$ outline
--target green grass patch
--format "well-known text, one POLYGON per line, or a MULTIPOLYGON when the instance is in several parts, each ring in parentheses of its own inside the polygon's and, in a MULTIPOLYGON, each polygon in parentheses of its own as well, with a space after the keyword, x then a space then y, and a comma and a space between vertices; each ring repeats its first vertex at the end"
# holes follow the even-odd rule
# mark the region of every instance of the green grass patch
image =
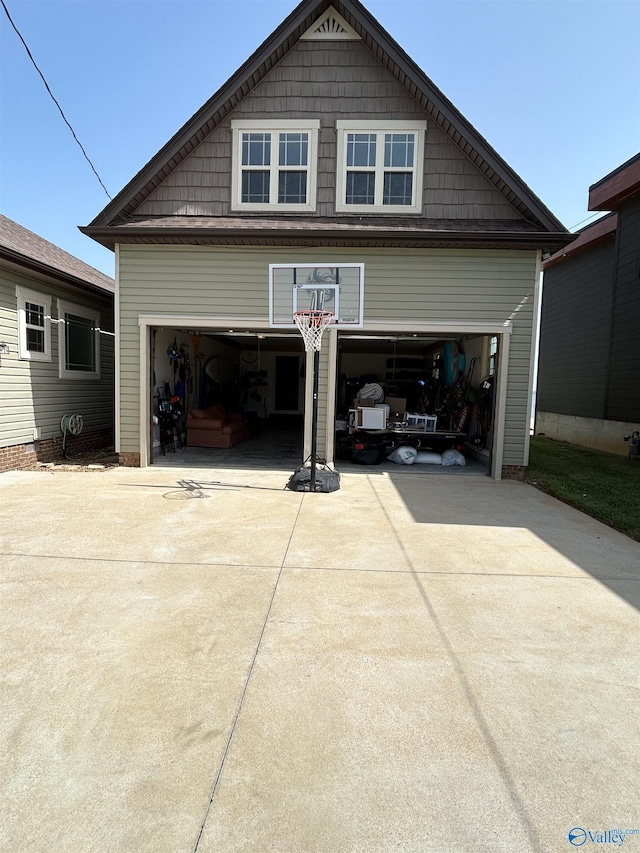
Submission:
POLYGON ((635 539, 640 541, 640 457, 631 458, 609 454, 539 437, 532 437, 530 459, 526 480, 534 486, 635 539))

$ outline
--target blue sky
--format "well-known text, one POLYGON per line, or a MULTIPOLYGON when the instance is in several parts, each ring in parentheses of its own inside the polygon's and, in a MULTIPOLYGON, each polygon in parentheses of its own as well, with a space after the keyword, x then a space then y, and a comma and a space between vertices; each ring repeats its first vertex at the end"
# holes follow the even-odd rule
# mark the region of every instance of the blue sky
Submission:
MULTIPOLYGON (((363 0, 366 7, 462 113, 568 228, 586 219, 588 186, 640 151, 640 0, 490 0, 363 0)), ((117 193, 228 78, 297 5, 295 0, 5 0, 8 9, 112 197, 117 193)), ((109 201, 81 153, 0 6, 0 212, 108 274, 113 275, 113 254, 80 233, 76 226, 88 224, 109 201)))

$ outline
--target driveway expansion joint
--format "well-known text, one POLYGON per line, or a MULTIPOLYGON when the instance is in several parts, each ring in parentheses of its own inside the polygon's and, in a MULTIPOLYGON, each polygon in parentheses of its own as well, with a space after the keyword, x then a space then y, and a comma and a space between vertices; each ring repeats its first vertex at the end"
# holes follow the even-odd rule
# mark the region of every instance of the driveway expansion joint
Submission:
POLYGON ((222 776, 245 699, 271 613, 281 577, 283 572, 288 552, 293 538, 304 501, 304 493, 303 493, 279 568, 258 640, 232 722, 219 767, 215 777, 213 787, 201 826, 192 853, 198 853, 199 846, 205 829, 222 776))

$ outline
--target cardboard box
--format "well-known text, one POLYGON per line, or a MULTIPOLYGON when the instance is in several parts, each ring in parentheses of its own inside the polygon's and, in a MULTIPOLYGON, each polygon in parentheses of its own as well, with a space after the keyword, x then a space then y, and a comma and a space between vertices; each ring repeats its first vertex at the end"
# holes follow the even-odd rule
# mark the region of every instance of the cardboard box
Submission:
POLYGON ((371 408, 375 407, 375 400, 368 398, 355 398, 353 402, 353 407, 357 409, 358 408, 371 408))
POLYGON ((406 411, 406 398, 399 398, 386 396, 384 402, 389 406, 390 416, 397 415, 403 416, 406 411))

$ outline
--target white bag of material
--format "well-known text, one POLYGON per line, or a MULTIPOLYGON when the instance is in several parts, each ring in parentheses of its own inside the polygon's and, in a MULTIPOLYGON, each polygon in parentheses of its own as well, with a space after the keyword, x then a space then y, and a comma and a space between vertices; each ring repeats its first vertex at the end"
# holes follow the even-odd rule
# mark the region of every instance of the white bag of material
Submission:
POLYGON ((410 465, 415 463, 418 452, 415 448, 409 446, 402 446, 395 449, 388 457, 391 461, 401 464, 410 465))
POLYGON ((416 463, 437 464, 442 464, 442 458, 441 454, 435 452, 425 451, 421 451, 417 453, 416 463))
POLYGON ((364 385, 357 393, 357 397, 363 399, 371 399, 380 402, 384 399, 384 392, 381 386, 376 383, 370 383, 364 385))
POLYGON ((465 466, 466 462, 465 457, 458 451, 454 449, 450 449, 442 452, 442 466, 452 466, 456 465, 461 466, 465 466))

